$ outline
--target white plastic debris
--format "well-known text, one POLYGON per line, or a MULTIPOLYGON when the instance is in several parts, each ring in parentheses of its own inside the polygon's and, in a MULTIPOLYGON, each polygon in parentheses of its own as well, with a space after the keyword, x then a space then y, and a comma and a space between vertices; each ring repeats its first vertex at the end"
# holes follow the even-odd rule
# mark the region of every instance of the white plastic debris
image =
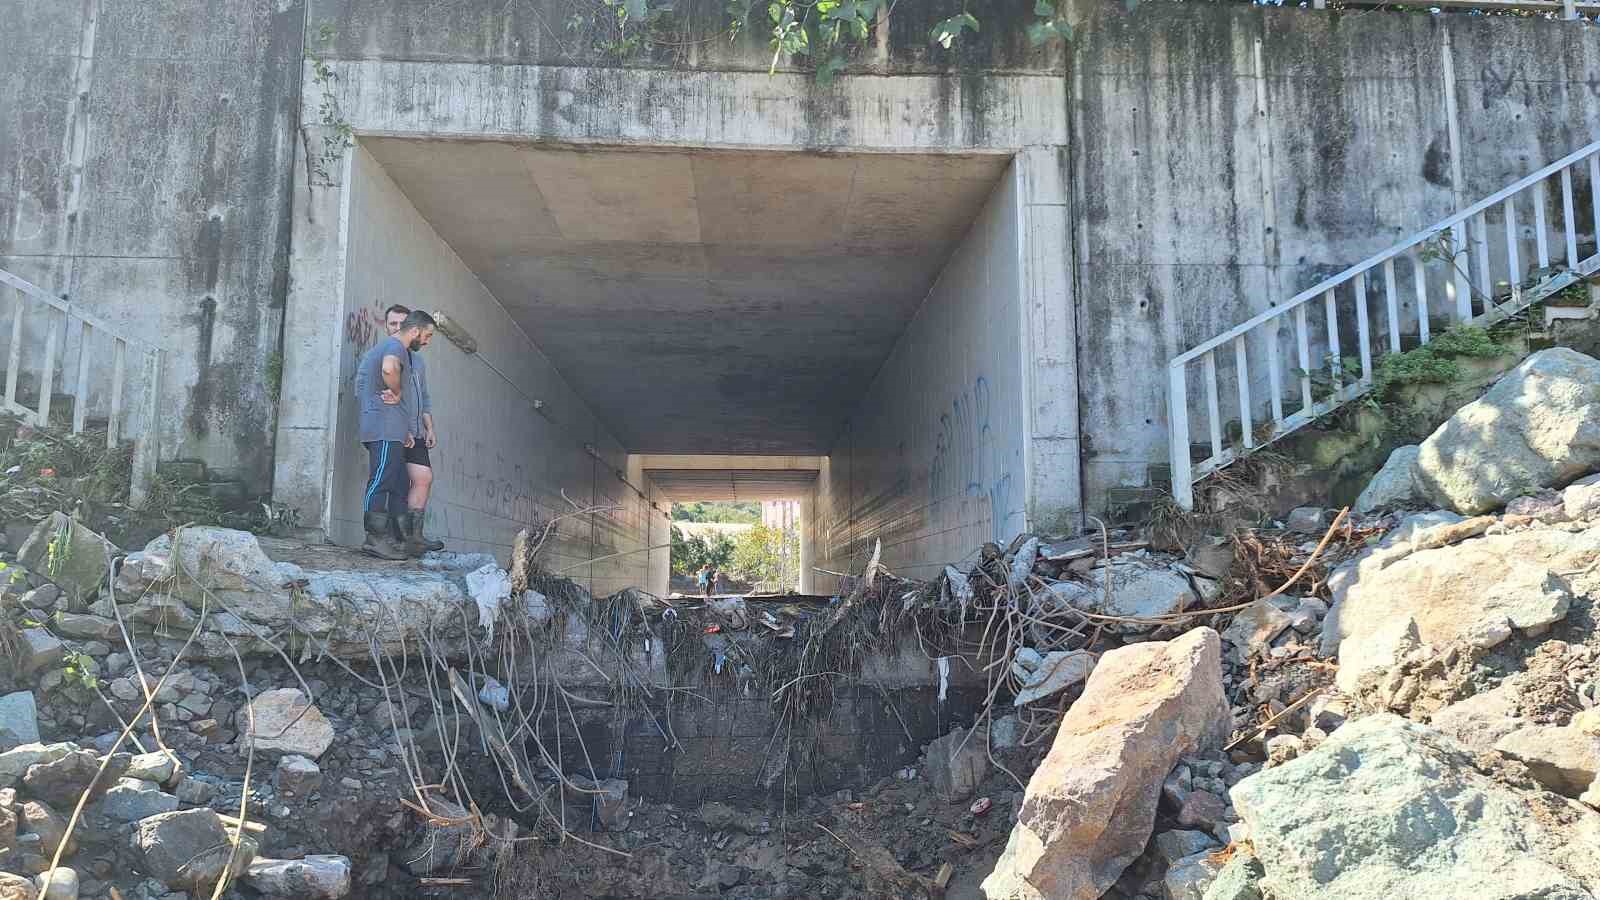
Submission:
POLYGON ((466 579, 467 591, 477 606, 479 614, 479 626, 487 630, 489 640, 493 639, 493 630, 500 606, 511 594, 511 583, 508 573, 494 564, 487 564, 467 574, 466 579))
POLYGON ((554 611, 545 595, 537 591, 531 589, 524 592, 522 597, 524 608, 529 619, 534 625, 544 625, 549 623, 554 615, 554 611))
POLYGON ((942 703, 946 700, 949 681, 950 665, 950 659, 946 656, 942 656, 938 658, 937 663, 939 674, 939 684, 938 701, 942 703))
POLYGON ((498 711, 503 712, 508 711, 510 704, 509 689, 492 677, 486 676, 485 681, 478 694, 480 702, 498 711))

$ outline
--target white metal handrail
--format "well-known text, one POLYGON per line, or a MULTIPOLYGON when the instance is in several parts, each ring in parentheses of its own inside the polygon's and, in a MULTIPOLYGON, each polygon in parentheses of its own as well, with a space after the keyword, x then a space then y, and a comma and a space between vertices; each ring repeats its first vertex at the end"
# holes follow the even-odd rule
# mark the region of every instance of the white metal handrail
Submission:
POLYGON ((134 356, 133 365, 143 366, 146 410, 132 439, 134 444, 130 501, 135 507, 142 506, 160 456, 157 417, 163 349, 149 342, 123 333, 106 321, 80 310, 21 277, 0 268, 0 284, 14 289, 16 299, 11 311, 10 338, 1 406, 40 428, 49 424, 56 386, 57 368, 64 365, 66 340, 77 323, 78 355, 75 376, 70 393, 72 400, 71 432, 83 433, 91 412, 93 387, 103 387, 108 448, 115 448, 126 438, 129 359, 130 350, 134 356), (37 406, 27 406, 16 398, 26 369, 31 371, 38 389, 37 406), (24 343, 30 340, 29 324, 37 328, 42 313, 46 335, 41 354, 24 354, 24 343), (94 341, 102 336, 110 340, 110 370, 92 366, 94 341))
POLYGON ((1425 344, 1431 339, 1428 277, 1424 246, 1448 234, 1445 291, 1455 323, 1486 324, 1526 308, 1600 269, 1600 253, 1579 259, 1574 169, 1586 166, 1592 214, 1600 223, 1600 144, 1599 140, 1424 229, 1172 359, 1169 364, 1168 417, 1173 494, 1182 507, 1192 508, 1194 482, 1249 452, 1305 425, 1372 388, 1374 353, 1384 355, 1382 335, 1374 335, 1368 307, 1368 276, 1382 277, 1388 353, 1401 352, 1402 310, 1395 263, 1403 257, 1411 263, 1417 340, 1425 344), (1189 426, 1188 366, 1201 365, 1210 454, 1196 463, 1191 459, 1193 438, 1189 426), (1229 345, 1237 394, 1238 446, 1225 446, 1217 359, 1229 345), (1286 316, 1292 319, 1293 350, 1298 363, 1298 410, 1285 415, 1279 329, 1286 316), (1360 371, 1353 384, 1344 384, 1339 327, 1342 312, 1354 312, 1360 371), (1561 232, 1567 262, 1564 271, 1551 271, 1549 181, 1559 179, 1561 232), (1312 328, 1306 309, 1320 297, 1325 308, 1322 342, 1327 350, 1325 365, 1311 364, 1312 328), (1263 404, 1252 397, 1251 358, 1265 355, 1268 401, 1263 404), (1498 209, 1500 247, 1493 259, 1488 214, 1498 209), (1333 385, 1319 401, 1314 395, 1313 376, 1325 371, 1333 385), (1533 242, 1536 280, 1529 284, 1522 243, 1533 242), (1531 234, 1524 234, 1518 220, 1518 205, 1532 204, 1531 234), (1495 272, 1505 272, 1511 295, 1497 303, 1495 272), (1253 427, 1259 413, 1271 428, 1259 436, 1253 427))

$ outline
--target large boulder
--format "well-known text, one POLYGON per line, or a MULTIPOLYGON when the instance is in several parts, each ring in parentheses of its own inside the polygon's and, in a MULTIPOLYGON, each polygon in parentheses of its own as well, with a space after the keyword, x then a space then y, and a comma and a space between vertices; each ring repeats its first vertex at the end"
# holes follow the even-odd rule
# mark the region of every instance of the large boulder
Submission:
POLYGON ((171 888, 209 896, 213 885, 227 871, 235 878, 244 873, 255 857, 257 848, 255 840, 243 835, 235 853, 232 840, 216 812, 206 807, 155 815, 139 822, 133 838, 134 846, 142 856, 143 871, 171 888))
POLYGON ((1600 361, 1568 348, 1557 347, 1534 353, 1498 381, 1478 400, 1464 406, 1421 443, 1414 471, 1419 490, 1437 504, 1470 515, 1497 509, 1515 498, 1569 482, 1600 467, 1600 361))
POLYGON ((996 867, 982 885, 986 897, 1064 900, 1098 899, 1142 852, 1151 835, 1162 783, 1181 757, 1219 746, 1231 729, 1230 711, 1222 688, 1219 635, 1209 628, 1197 628, 1172 641, 1136 644, 1106 652, 1090 677, 1082 695, 1063 718, 1049 754, 1028 784, 1019 820, 996 867))
POLYGON ((224 634, 244 653, 274 653, 264 641, 253 639, 279 633, 294 633, 312 638, 308 650, 369 659, 372 639, 398 652, 401 644, 431 633, 443 646, 464 640, 467 632, 459 609, 469 602, 460 571, 397 567, 361 568, 366 562, 336 552, 319 555, 318 560, 350 568, 312 569, 270 559, 254 534, 225 528, 194 526, 155 539, 144 550, 129 555, 116 579, 118 599, 133 599, 123 614, 146 631, 163 624, 186 635, 205 607, 211 619, 190 652, 203 657, 232 658, 232 650, 224 634))
POLYGON ((1355 511, 1363 514, 1407 505, 1415 501, 1419 492, 1416 482, 1415 469, 1420 450, 1420 445, 1407 445, 1393 450, 1384 465, 1374 476, 1359 496, 1355 504, 1355 511))
MULTIPOLYGON (((1507 623, 1522 630, 1537 630, 1565 617, 1574 593, 1587 594, 1600 587, 1600 571, 1577 575, 1600 558, 1600 526, 1576 533, 1551 528, 1469 538, 1455 544, 1411 551, 1402 546, 1381 550, 1329 580, 1334 586, 1335 604, 1323 626, 1323 650, 1330 654, 1349 638, 1365 638, 1396 618, 1408 616, 1416 621, 1421 641, 1439 646, 1470 635, 1486 623, 1507 623)), ((1469 520, 1437 529, 1462 529, 1477 522, 1469 520)))
POLYGON ((83 602, 94 596, 106 585, 112 560, 121 554, 121 550, 100 535, 63 513, 55 512, 39 522, 18 552, 18 561, 29 571, 47 578, 63 589, 71 602, 83 602))
POLYGON ((1600 886, 1600 818, 1553 794, 1517 788, 1477 770, 1470 753, 1436 731, 1393 715, 1379 713, 1347 724, 1307 755, 1250 776, 1232 789, 1233 803, 1251 831, 1254 850, 1267 872, 1263 885, 1278 897, 1326 900, 1461 900, 1589 899, 1600 886))

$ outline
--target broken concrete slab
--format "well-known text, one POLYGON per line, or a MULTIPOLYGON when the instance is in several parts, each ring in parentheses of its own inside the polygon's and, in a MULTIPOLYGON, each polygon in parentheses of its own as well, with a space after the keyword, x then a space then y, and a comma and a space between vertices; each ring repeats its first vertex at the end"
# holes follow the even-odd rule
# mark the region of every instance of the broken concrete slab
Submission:
POLYGON ((1341 900, 1378 900, 1401 897, 1428 900, 1589 897, 1600 887, 1600 821, 1553 795, 1514 788, 1476 770, 1469 752, 1438 732, 1390 714, 1375 714, 1348 724, 1314 750, 1294 761, 1253 774, 1232 789, 1233 802, 1251 830, 1254 848, 1266 871, 1264 886, 1283 896, 1341 900))
MULTIPOLYGON (((478 623, 477 614, 464 620, 459 610, 474 605, 465 588, 467 570, 452 568, 432 559, 429 566, 378 566, 354 553, 281 541, 272 542, 275 550, 294 550, 308 565, 270 559, 255 535, 233 529, 193 526, 160 537, 127 558, 117 578, 118 598, 139 598, 124 609, 124 616, 150 630, 158 623, 174 621, 173 601, 188 611, 185 632, 199 619, 191 615, 205 609, 210 618, 191 652, 202 657, 231 658, 233 650, 221 636, 226 634, 243 653, 273 653, 265 643, 250 638, 288 632, 308 638, 307 652, 322 651, 339 656, 368 658, 375 638, 380 646, 398 650, 400 643, 430 633, 444 647, 466 640, 469 622, 478 623)), ((482 564, 481 556, 455 554, 447 557, 463 564, 482 564)))
POLYGON ((1143 851, 1150 837, 1162 783, 1181 757, 1221 745, 1232 724, 1222 685, 1219 638, 1214 630, 1199 627, 1172 641, 1136 644, 1107 652, 1090 677, 1081 698, 1066 712, 1047 758, 1029 782, 1018 822, 996 867, 982 885, 986 897, 1085 900, 1101 896, 1143 851))
POLYGON ((959 727, 929 744, 923 758, 923 768, 928 778, 939 792, 952 801, 963 800, 972 795, 989 771, 990 763, 988 758, 987 735, 981 731, 971 731, 959 727))
POLYGON ((1013 705, 1019 707, 1055 694, 1085 680, 1093 670, 1096 662, 1096 655, 1087 651, 1062 651, 1040 654, 1030 648, 1023 648, 1027 655, 1020 650, 1012 668, 1022 680, 1022 688, 1014 698, 1013 705))

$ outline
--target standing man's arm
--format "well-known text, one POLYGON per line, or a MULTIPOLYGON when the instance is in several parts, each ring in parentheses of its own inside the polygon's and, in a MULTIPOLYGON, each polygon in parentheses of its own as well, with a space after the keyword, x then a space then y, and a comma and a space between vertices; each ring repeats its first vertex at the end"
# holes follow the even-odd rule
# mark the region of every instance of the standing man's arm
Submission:
MULTIPOLYGON (((398 356, 392 355, 386 355, 382 361, 382 375, 387 392, 395 397, 397 402, 402 393, 402 383, 401 374, 403 366, 398 356)), ((408 434, 403 446, 410 447, 414 442, 414 437, 408 434)))
POLYGON ((418 372, 420 376, 419 383, 419 406, 424 432, 425 447, 432 450, 436 444, 436 437, 433 419, 431 413, 431 395, 428 384, 427 368, 419 365, 418 372))

